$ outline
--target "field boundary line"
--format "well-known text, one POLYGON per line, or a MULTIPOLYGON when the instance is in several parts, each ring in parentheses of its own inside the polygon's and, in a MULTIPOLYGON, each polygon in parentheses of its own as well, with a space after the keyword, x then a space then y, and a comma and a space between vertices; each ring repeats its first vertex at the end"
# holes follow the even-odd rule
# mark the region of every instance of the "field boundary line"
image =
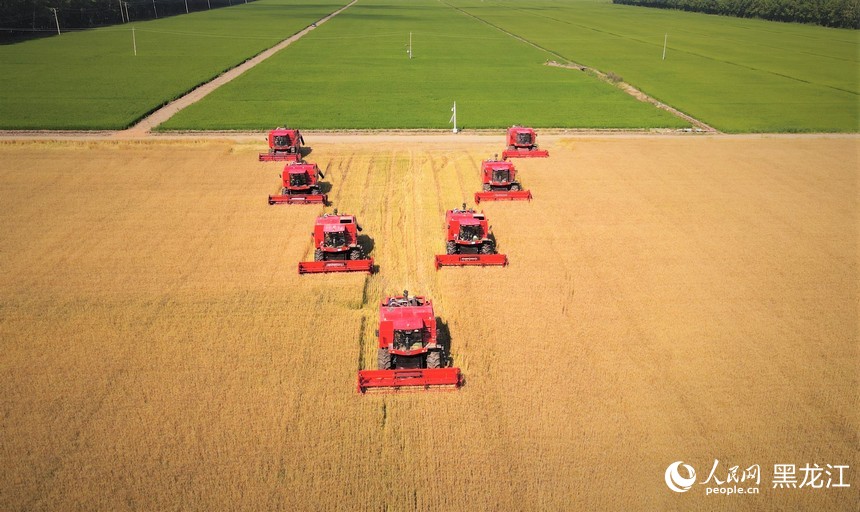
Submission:
POLYGON ((202 99, 218 88, 231 81, 296 41, 320 25, 339 14, 359 1, 353 0, 351 2, 311 24, 284 40, 236 66, 220 74, 213 79, 189 91, 185 94, 154 111, 127 129, 114 132, 113 136, 119 138, 132 137, 149 134, 153 128, 165 122, 181 110, 202 99))
POLYGON ((548 49, 492 23, 448 3, 443 0, 438 1, 463 14, 498 30, 507 35, 517 40, 565 61, 567 65, 554 61, 546 61, 546 65, 550 66, 581 70, 616 87, 622 91, 640 101, 649 103, 660 109, 668 112, 696 127, 694 130, 714 134, 721 132, 699 120, 657 100, 631 85, 625 82, 611 80, 607 74, 597 69, 575 63, 566 57, 552 50, 548 49))

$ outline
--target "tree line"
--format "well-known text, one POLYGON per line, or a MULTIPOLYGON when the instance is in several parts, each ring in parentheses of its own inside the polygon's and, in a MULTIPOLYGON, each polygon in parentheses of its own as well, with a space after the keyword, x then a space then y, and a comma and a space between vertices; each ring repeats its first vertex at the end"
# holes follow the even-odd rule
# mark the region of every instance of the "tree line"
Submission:
POLYGON ((808 23, 831 27, 860 29, 860 0, 613 0, 613 3, 646 7, 673 9, 748 18, 758 18, 775 21, 808 23))
POLYGON ((159 18, 203 10, 211 9, 249 2, 254 0, 1 0, 0 5, 0 42, 12 42, 28 38, 57 34, 58 24, 60 32, 92 28, 102 26, 159 18))

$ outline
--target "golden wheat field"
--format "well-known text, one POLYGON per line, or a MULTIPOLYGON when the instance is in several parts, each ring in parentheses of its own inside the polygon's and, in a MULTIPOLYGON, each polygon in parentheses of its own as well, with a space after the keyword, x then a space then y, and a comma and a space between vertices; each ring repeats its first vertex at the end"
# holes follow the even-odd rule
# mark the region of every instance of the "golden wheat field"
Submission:
POLYGON ((333 206, 358 216, 380 270, 377 274, 296 275, 296 262, 310 258, 312 222, 322 206, 267 206, 266 195, 277 191, 281 164, 256 162, 260 143, 222 141, 0 142, 0 510, 678 510, 715 509, 856 510, 860 499, 858 376, 858 137, 562 137, 549 146, 551 158, 515 161, 534 202, 482 203, 509 267, 433 269, 433 255, 443 252, 443 211, 472 200, 481 159, 500 150, 498 141, 460 143, 316 143, 306 136, 331 188, 333 206), (360 396, 355 391, 356 370, 375 367, 375 331, 380 298, 405 289, 430 296, 450 334, 452 357, 467 383, 458 392, 360 396), (674 460, 693 465, 703 482, 717 459, 722 480, 730 466, 761 465, 760 495, 707 496, 699 482, 687 493, 670 492, 663 477, 674 460), (843 488, 773 489, 773 464, 848 465, 843 488))

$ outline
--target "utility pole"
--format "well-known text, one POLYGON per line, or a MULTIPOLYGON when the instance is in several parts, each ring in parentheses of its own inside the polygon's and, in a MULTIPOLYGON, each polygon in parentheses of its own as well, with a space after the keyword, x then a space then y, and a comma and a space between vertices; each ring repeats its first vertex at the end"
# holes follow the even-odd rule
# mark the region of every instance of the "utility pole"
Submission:
POLYGON ((118 1, 120 8, 121 19, 122 23, 126 23, 125 16, 123 9, 122 0, 118 0, 118 1))
POLYGON ((211 10, 211 5, 210 0, 207 0, 208 9, 211 10))
POLYGON ((61 35, 61 33, 58 20, 57 12, 57 8, 48 8, 51 9, 53 12, 54 16, 58 35, 61 35))
POLYGON ((132 29, 133 43, 134 53, 135 57, 137 55, 136 46, 135 28, 133 25, 132 29))
POLYGON ((130 18, 128 10, 128 1, 124 2, 125 6, 125 10, 126 18, 127 21, 130 21, 130 18))
POLYGON ((450 120, 449 119, 449 123, 453 123, 453 128, 452 132, 454 133, 458 133, 457 123, 456 118, 456 102, 454 102, 451 110, 452 110, 453 114, 450 120))
POLYGON ((152 3, 153 3, 153 7, 156 20, 158 18, 158 14, 155 0, 153 0, 152 3))
POLYGON ((189 12, 188 4, 187 0, 185 0, 186 13, 188 14, 189 12))
POLYGON ((668 34, 666 33, 664 37, 664 44, 663 49, 662 60, 665 60, 666 53, 666 49, 668 34))

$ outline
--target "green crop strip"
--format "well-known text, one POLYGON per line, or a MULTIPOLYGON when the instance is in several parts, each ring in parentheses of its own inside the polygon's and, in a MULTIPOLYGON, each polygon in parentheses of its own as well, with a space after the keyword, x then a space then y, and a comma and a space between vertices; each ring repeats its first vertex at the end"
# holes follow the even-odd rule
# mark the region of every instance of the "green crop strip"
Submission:
POLYGON ((146 114, 295 33, 345 4, 346 0, 261 0, 251 3, 163 19, 63 34, 58 36, 0 47, 0 129, 118 129, 127 127, 146 114), (133 55, 132 25, 135 29, 137 56, 133 55))
POLYGON ((743 19, 615 5, 604 2, 538 0, 526 4, 503 0, 449 0, 452 4, 481 19, 578 63, 616 74, 648 94, 726 132, 793 132, 802 131, 851 132, 860 129, 858 94, 860 90, 859 33, 851 30, 743 19), (665 39, 667 48, 665 61, 661 56, 665 39))
POLYGON ((544 66, 553 56, 499 31, 443 3, 436 1, 361 0, 332 20, 166 122, 161 129, 262 129, 285 124, 311 129, 449 129, 452 103, 457 102, 460 128, 499 128, 519 122, 541 127, 620 128, 685 127, 689 124, 631 97, 616 88, 582 72, 544 66), (410 31, 413 43, 413 59, 406 53, 410 31))

